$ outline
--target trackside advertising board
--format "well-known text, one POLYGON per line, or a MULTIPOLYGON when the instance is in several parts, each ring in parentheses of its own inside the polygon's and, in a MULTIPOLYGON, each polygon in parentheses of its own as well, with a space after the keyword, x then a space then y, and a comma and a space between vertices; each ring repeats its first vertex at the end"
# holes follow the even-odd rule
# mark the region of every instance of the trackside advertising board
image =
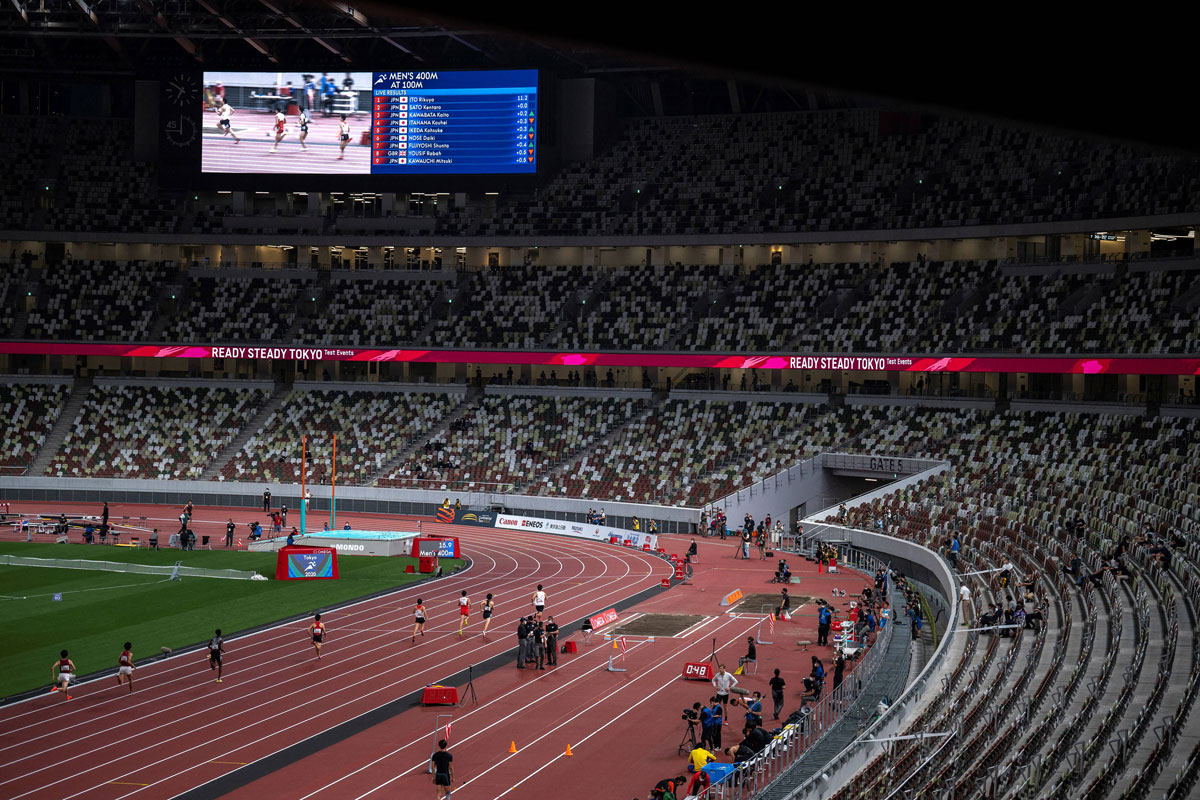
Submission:
POLYGON ((621 540, 629 539, 634 547, 641 549, 647 543, 654 550, 658 541, 656 535, 610 527, 565 521, 526 517, 499 513, 496 517, 495 526, 501 528, 550 533, 607 542, 615 535, 621 540))

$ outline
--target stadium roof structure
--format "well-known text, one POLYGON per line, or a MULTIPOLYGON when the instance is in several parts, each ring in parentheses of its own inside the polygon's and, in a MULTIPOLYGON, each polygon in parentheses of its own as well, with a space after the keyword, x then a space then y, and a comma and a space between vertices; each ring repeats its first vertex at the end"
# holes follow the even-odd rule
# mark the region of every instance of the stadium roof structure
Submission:
POLYGON ((709 8, 624 2, 587 5, 394 3, 383 0, 6 0, 0 8, 0 72, 156 74, 190 64, 223 69, 307 68, 324 70, 386 68, 541 68, 562 76, 602 76, 623 92, 629 114, 786 111, 880 104, 980 114, 1198 153, 1200 141, 1193 133, 1196 101, 1188 26, 1156 24, 1139 35, 1115 29, 1110 17, 1041 8, 1033 20, 1021 14, 990 14, 953 7, 781 7, 776 4, 709 8))

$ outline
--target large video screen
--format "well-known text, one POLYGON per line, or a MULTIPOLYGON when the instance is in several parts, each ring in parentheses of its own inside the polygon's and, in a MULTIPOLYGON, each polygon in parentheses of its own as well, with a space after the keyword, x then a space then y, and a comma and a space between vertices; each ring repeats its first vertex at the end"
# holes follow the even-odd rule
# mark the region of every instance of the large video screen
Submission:
POLYGON ((538 70, 446 71, 407 72, 292 73, 288 72, 205 72, 202 170, 206 173, 345 174, 366 175, 533 174, 537 171, 538 70))

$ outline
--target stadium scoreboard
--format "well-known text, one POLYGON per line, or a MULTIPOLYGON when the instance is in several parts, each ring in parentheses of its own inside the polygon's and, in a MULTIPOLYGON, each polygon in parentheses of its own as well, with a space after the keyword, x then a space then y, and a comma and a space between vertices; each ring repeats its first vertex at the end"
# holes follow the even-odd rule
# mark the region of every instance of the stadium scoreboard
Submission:
POLYGON ((443 70, 347 72, 344 77, 296 71, 254 72, 211 70, 202 72, 202 96, 187 96, 169 108, 160 145, 170 161, 186 162, 186 153, 199 156, 200 175, 247 175, 247 183, 217 183, 226 188, 237 186, 262 190, 279 185, 262 183, 260 175, 294 175, 296 187, 311 188, 317 176, 350 177, 352 187, 369 188, 374 177, 389 176, 437 179, 449 176, 528 176, 535 180, 538 171, 539 69, 442 71, 443 70))
POLYGON ((373 72, 371 118, 371 174, 502 173, 536 173, 537 160, 537 70, 508 70, 481 72, 373 72))

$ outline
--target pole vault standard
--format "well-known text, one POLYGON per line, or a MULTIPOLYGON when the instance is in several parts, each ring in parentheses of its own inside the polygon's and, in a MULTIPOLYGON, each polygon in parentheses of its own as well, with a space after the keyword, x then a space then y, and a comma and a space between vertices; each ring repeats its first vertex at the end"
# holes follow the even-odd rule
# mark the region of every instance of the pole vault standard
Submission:
POLYGON ((331 507, 330 530, 336 530, 336 451, 337 437, 335 433, 333 436, 333 455, 332 470, 331 493, 331 507))
POLYGON ((306 465, 306 436, 302 436, 302 458, 301 481, 301 495, 300 499, 301 519, 301 523, 300 536, 306 535, 306 512, 305 487, 306 465))

